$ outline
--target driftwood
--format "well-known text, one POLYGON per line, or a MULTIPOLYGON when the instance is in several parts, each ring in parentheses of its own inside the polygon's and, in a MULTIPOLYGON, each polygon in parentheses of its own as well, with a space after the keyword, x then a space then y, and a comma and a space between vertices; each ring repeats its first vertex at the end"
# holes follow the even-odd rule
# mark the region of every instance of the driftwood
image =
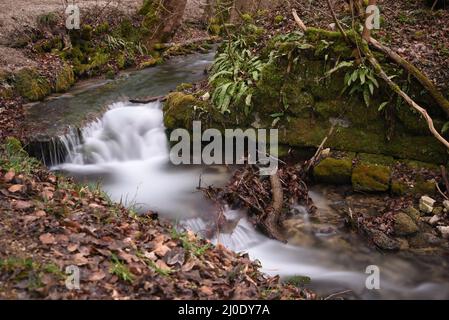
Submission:
POLYGON ((162 95, 164 96, 157 96, 147 97, 141 98, 129 99, 129 102, 139 104, 146 104, 158 101, 161 102, 162 102, 166 101, 167 97, 168 96, 162 95))

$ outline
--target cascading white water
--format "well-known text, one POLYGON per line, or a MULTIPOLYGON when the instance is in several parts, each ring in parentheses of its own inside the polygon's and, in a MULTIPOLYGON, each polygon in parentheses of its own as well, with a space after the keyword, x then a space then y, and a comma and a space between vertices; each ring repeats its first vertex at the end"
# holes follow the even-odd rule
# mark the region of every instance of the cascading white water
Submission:
MULTIPOLYGON (((79 179, 89 182, 101 181, 103 189, 116 201, 144 210, 155 210, 183 226, 201 234, 210 229, 210 224, 214 222, 216 208, 211 204, 196 189, 201 176, 202 185, 220 184, 225 183, 229 176, 226 169, 213 167, 175 167, 169 163, 169 148, 163 124, 163 116, 160 102, 137 106, 127 103, 114 103, 108 112, 99 120, 86 127, 81 133, 82 137, 67 137, 62 140, 68 151, 68 157, 64 164, 56 166, 54 170, 62 170, 79 179)), ((443 298, 449 296, 449 289, 446 283, 440 285, 423 281, 419 284, 408 285, 409 280, 420 276, 420 270, 415 268, 410 262, 393 257, 386 258, 372 251, 343 252, 325 247, 302 247, 279 243, 268 239, 256 231, 243 212, 227 210, 225 214, 230 227, 208 237, 215 243, 219 242, 236 251, 247 251, 252 258, 260 260, 265 272, 284 276, 299 275, 310 276, 317 287, 323 286, 323 292, 334 292, 340 290, 351 289, 358 297, 371 298, 443 298), (366 289, 365 282, 367 276, 364 272, 367 266, 372 264, 377 265, 382 269, 381 291, 371 291, 366 289)), ((313 194, 320 210, 330 210, 330 207, 319 207, 326 201, 313 194)), ((306 214, 305 223, 310 222, 306 214)))

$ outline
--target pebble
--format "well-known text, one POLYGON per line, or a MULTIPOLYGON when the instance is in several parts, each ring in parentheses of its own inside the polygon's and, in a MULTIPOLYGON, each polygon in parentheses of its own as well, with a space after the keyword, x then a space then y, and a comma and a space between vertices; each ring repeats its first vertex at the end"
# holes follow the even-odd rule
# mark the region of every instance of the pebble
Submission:
POLYGON ((429 224, 434 225, 436 225, 441 219, 442 218, 438 215, 434 215, 434 217, 433 215, 429 221, 429 224))
POLYGON ((443 205, 446 210, 449 210, 449 200, 445 200, 444 202, 443 200, 443 205))
POLYGON ((437 228, 440 232, 443 238, 448 239, 449 239, 449 226, 438 226, 437 228))
POLYGON ((427 196, 423 196, 420 200, 419 205, 420 210, 425 213, 428 214, 432 213, 433 209, 433 205, 434 205, 436 201, 433 199, 427 196))

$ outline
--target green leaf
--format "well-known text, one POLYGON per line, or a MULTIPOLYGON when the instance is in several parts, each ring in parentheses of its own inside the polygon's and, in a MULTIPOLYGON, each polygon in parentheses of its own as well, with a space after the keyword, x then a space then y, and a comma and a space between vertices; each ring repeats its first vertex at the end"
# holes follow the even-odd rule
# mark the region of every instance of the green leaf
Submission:
POLYGON ((449 122, 446 122, 443 126, 442 131, 441 129, 441 133, 444 133, 448 131, 449 129, 449 122))
POLYGON ((381 103, 378 109, 379 112, 381 112, 385 107, 386 106, 388 105, 389 101, 385 101, 387 102, 383 102, 382 105, 381 103))
POLYGON ((248 94, 245 100, 246 107, 247 106, 251 106, 252 102, 252 94, 248 94))
POLYGON ((363 96, 366 106, 369 107, 370 101, 370 95, 369 91, 365 89, 363 92, 363 96))

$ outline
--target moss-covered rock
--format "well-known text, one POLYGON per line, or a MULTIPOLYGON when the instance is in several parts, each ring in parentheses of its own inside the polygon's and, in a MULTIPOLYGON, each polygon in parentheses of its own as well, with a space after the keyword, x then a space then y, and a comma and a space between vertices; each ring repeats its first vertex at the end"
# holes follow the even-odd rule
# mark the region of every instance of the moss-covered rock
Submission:
POLYGON ((60 71, 58 73, 56 77, 55 86, 54 90, 59 93, 60 92, 64 92, 68 90, 75 82, 75 76, 73 70, 71 66, 67 64, 64 64, 60 71))
POLYGON ((375 192, 383 192, 388 190, 390 186, 391 169, 390 165, 393 161, 393 158, 378 155, 368 154, 358 154, 358 161, 353 170, 352 175, 352 182, 354 191, 375 192))
POLYGON ((35 101, 42 100, 46 96, 51 93, 51 87, 50 83, 46 78, 42 76, 34 69, 24 68, 18 72, 15 76, 15 87, 19 94, 25 98, 31 101, 35 101))
POLYGON ((352 164, 355 157, 355 153, 346 153, 344 154, 340 154, 337 156, 332 155, 327 158, 323 159, 318 165, 314 167, 313 173, 316 181, 321 183, 340 184, 351 184, 352 168, 352 164))
POLYGON ((198 101, 195 97, 191 95, 187 95, 180 92, 175 92, 167 96, 168 97, 163 109, 164 113, 164 125, 169 129, 186 128, 188 129, 192 127, 192 122, 193 118, 194 108, 197 105, 198 101))
POLYGON ((407 236, 412 235, 418 232, 419 230, 418 226, 416 224, 410 216, 405 213, 401 212, 394 216, 394 231, 396 235, 403 236, 407 236))
POLYGON ((161 59, 158 59, 151 57, 147 59, 142 61, 137 68, 142 69, 153 67, 159 65, 161 63, 161 59))

